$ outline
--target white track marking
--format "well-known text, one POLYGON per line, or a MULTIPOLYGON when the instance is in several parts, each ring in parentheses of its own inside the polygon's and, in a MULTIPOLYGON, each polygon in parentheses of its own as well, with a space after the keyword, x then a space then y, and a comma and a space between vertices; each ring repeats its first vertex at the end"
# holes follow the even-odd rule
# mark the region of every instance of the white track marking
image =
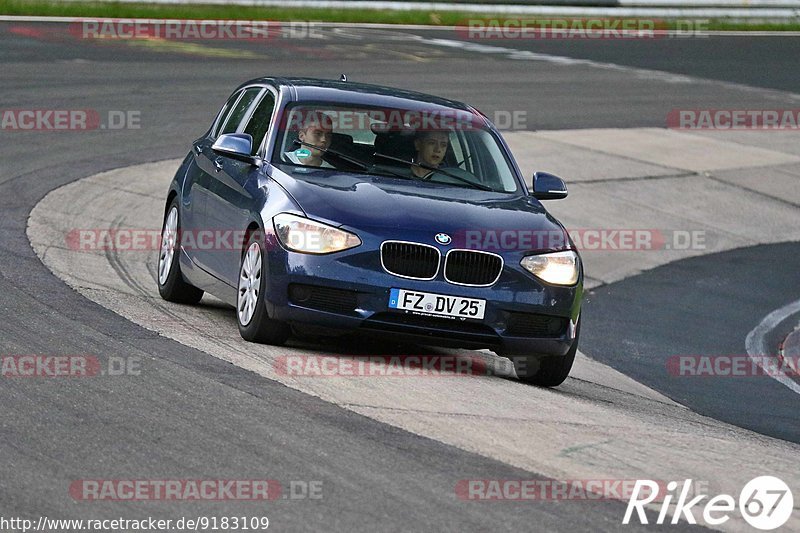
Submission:
MULTIPOLYGON (((780 323, 794 314, 800 312, 800 299, 770 313, 747 335, 745 343, 748 356, 758 364, 758 357, 768 354, 768 348, 766 340, 766 335, 776 327, 780 323)), ((800 385, 787 376, 783 375, 774 375, 767 373, 768 375, 794 392, 800 395, 800 385)))

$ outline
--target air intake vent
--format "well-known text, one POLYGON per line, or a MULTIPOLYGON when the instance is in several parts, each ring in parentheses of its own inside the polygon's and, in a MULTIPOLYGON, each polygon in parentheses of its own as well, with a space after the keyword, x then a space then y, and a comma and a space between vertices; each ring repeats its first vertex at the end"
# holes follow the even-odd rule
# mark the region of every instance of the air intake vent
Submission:
POLYGON ((353 312, 357 306, 357 293, 353 291, 319 286, 300 284, 290 284, 288 293, 290 301, 294 304, 313 309, 330 312, 347 314, 353 312))
POLYGON ((568 320, 566 318, 543 315, 513 312, 510 315, 506 332, 509 335, 523 337, 557 337, 563 335, 566 329, 568 320))

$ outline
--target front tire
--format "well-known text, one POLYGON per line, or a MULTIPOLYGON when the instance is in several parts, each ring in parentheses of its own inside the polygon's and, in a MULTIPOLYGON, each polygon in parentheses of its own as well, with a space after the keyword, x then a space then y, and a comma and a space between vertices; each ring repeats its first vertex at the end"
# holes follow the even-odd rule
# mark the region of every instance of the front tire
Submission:
POLYGON ((159 293, 163 299, 172 302, 186 304, 197 304, 203 296, 203 291, 186 282, 183 278, 180 268, 179 256, 180 252, 180 221, 177 197, 171 203, 164 217, 159 255, 157 279, 159 293))
POLYGON ((265 302, 266 284, 264 253, 260 237, 261 233, 257 231, 250 234, 240 265, 236 311, 238 327, 241 335, 246 341, 276 345, 283 345, 291 333, 288 324, 268 318, 265 302))
POLYGON ((562 384, 570 373, 577 352, 580 329, 580 320, 579 320, 572 346, 565 356, 541 356, 535 355, 511 356, 518 378, 522 381, 534 385, 546 387, 554 387, 562 384))

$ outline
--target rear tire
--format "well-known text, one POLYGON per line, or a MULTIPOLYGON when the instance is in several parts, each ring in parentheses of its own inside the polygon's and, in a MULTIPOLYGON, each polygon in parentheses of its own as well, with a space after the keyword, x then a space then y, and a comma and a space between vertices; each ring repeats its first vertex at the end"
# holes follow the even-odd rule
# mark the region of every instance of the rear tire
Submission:
POLYGON ((180 221, 177 197, 171 203, 165 214, 162 229, 158 266, 157 281, 159 293, 163 299, 172 302, 186 304, 197 304, 203 296, 203 291, 186 282, 183 277, 180 268, 180 221))
POLYGON ((568 376, 572 368, 578 347, 578 342, 580 330, 580 319, 579 319, 574 340, 570 349, 565 356, 542 356, 536 355, 510 356, 515 368, 518 377, 521 381, 531 384, 546 387, 554 387, 562 384, 568 376))
POLYGON ((244 251, 240 265, 237 295, 236 315, 240 335, 246 340, 252 342, 276 345, 283 345, 290 335, 290 328, 286 323, 269 318, 265 304, 266 286, 265 266, 263 242, 260 230, 251 233, 244 251))

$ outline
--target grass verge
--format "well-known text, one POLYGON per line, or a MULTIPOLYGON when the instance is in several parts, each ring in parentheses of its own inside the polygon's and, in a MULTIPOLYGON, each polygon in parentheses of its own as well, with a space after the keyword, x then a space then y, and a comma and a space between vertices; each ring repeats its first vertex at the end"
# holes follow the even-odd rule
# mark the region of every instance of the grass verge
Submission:
MULTIPOLYGON (((50 0, 5 0, 0 5, 0 15, 11 15, 114 18, 193 19, 220 19, 329 22, 402 24, 438 26, 462 25, 469 19, 506 19, 514 17, 506 13, 493 15, 489 14, 451 11, 386 11, 367 9, 322 9, 203 4, 189 5, 107 2, 62 2, 50 0)), ((704 21, 702 28, 710 30, 763 31, 800 31, 800 22, 735 22, 723 20, 704 21)), ((663 28, 675 29, 678 21, 665 20, 663 28)), ((536 17, 528 15, 520 15, 525 19, 561 19, 565 17, 536 17)))

